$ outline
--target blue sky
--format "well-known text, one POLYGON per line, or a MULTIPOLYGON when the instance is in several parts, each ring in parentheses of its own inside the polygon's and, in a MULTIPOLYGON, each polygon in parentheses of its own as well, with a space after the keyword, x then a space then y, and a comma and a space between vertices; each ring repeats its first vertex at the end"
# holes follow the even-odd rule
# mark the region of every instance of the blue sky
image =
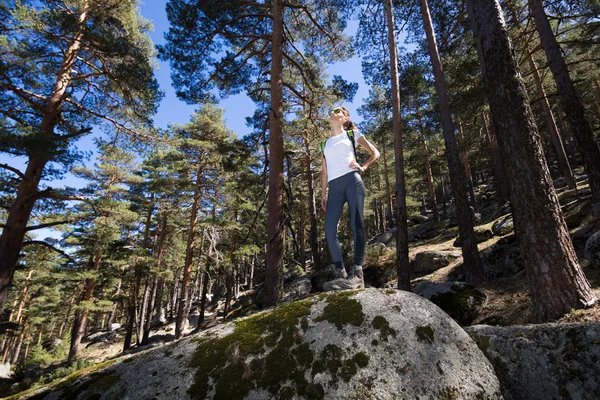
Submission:
MULTIPOLYGON (((156 73, 157 78, 166 95, 155 118, 155 125, 165 128, 169 122, 184 123, 188 121, 191 114, 196 110, 197 106, 189 105, 177 99, 174 89, 171 87, 170 70, 168 62, 159 62, 160 68, 156 73)), ((243 93, 220 100, 220 106, 225 109, 226 124, 240 136, 250 133, 250 129, 245 126, 245 117, 251 116, 255 110, 254 103, 243 93)), ((361 122, 355 111, 362 99, 368 97, 368 88, 362 77, 360 60, 357 56, 347 61, 333 64, 328 68, 329 75, 342 75, 347 81, 359 83, 359 89, 353 103, 347 105, 352 114, 355 122, 361 122)), ((163 34, 168 31, 169 25, 165 9, 167 0, 149 0, 142 3, 141 14, 154 23, 154 31, 151 36, 154 44, 163 44, 165 40, 163 34)), ((353 34, 356 29, 356 23, 351 23, 346 33, 353 34)))
MULTIPOLYGON (((155 71, 158 82, 165 94, 154 120, 157 127, 166 128, 169 123, 183 124, 189 121, 191 114, 199 107, 195 105, 189 105, 177 98, 174 90, 171 86, 169 63, 156 60, 160 68, 155 71)), ((353 121, 357 123, 361 120, 355 110, 362 104, 362 100, 368 96, 368 87, 362 78, 360 57, 354 57, 349 60, 332 64, 327 70, 330 75, 340 75, 349 82, 358 82, 359 88, 353 103, 345 104, 351 112, 353 121)), ((219 105, 225 109, 226 124, 238 135, 243 136, 251 131, 245 124, 245 118, 252 115, 255 109, 254 103, 243 93, 220 100, 219 105)), ((144 17, 152 21, 154 25, 154 30, 150 37, 156 45, 164 43, 164 33, 168 30, 169 26, 165 8, 167 0, 148 0, 142 3, 141 13, 144 17)), ((66 186, 79 188, 87 185, 86 181, 68 174, 63 180, 51 182, 51 186, 58 188, 66 186)), ((103 134, 96 128, 93 133, 84 137, 77 142, 77 146, 80 150, 95 151, 94 138, 103 134)), ((0 152, 0 163, 4 163, 25 171, 25 158, 13 157, 0 152)), ((47 230, 41 230, 37 232, 40 237, 50 236, 59 237, 58 232, 47 230)), ((351 23, 345 33, 354 34, 357 24, 351 23)), ((93 155, 88 164, 89 165, 95 161, 93 155)))
MULTIPOLYGON (((165 94, 154 120, 157 127, 166 128, 169 123, 183 124, 189 121, 192 113, 197 109, 199 105, 189 105, 177 98, 174 90, 171 86, 170 70, 169 63, 157 60, 158 68, 155 72, 158 81, 165 94)), ((349 82, 358 82, 359 88, 353 103, 346 104, 352 115, 353 121, 357 123, 361 120, 355 110, 362 104, 362 100, 368 96, 368 87, 362 78, 360 57, 354 57, 346 61, 333 64, 326 69, 330 75, 340 75, 349 82)), ((224 108, 226 123, 238 136, 243 136, 251 131, 245 124, 245 118, 252 115, 255 109, 254 103, 243 93, 223 99, 218 103, 224 108)), ((141 14, 154 23, 154 29, 150 37, 156 45, 164 43, 164 33, 168 30, 169 25, 165 9, 167 0, 147 0, 141 4, 141 14)), ((95 151, 94 138, 103 135, 97 128, 92 134, 84 137, 77 142, 77 146, 80 150, 95 151)), ((69 174, 62 181, 52 181, 52 187, 81 187, 86 184, 85 180, 76 178, 69 174)), ((25 158, 12 157, 6 154, 0 153, 0 162, 25 170, 25 158)), ((345 33, 354 34, 357 24, 352 21, 345 33)), ((89 164, 94 162, 93 156, 89 164)))

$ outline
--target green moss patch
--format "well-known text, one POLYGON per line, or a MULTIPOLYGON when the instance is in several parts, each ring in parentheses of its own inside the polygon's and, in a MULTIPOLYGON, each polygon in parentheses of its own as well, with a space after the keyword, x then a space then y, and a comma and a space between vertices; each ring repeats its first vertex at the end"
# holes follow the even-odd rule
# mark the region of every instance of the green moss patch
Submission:
POLYGON ((486 299, 485 294, 473 287, 469 286, 463 286, 453 285, 451 291, 432 296, 431 301, 438 306, 454 319, 462 326, 470 325, 479 314, 477 306, 484 303, 486 299))
POLYGON ((305 300, 286 305, 267 313, 254 316, 238 322, 233 332, 222 338, 208 338, 200 340, 189 366, 196 369, 195 381, 188 392, 193 399, 204 399, 211 390, 215 389, 215 399, 243 398, 252 390, 266 389, 277 398, 290 398, 290 387, 281 387, 281 383, 290 380, 295 384, 296 393, 303 396, 310 391, 319 392, 318 388, 310 387, 304 376, 304 371, 312 362, 313 355, 308 345, 304 341, 300 327, 302 319, 309 315, 313 300, 305 300))
POLYGON ((323 321, 327 321, 335 325, 338 330, 342 330, 345 325, 350 324, 356 326, 362 325, 365 316, 363 312, 361 303, 356 300, 349 298, 355 293, 346 291, 332 294, 327 297, 327 304, 325 307, 323 314, 315 319, 316 322, 323 321))
POLYGON ((425 326, 418 326, 416 329, 416 334, 419 341, 429 343, 433 343, 434 339, 434 330, 431 326, 427 325, 425 326))
POLYGON ((387 342, 388 340, 388 336, 392 336, 395 338, 397 333, 395 329, 391 328, 388 321, 384 317, 380 316, 376 316, 372 322, 372 326, 380 331, 381 338, 387 342))
POLYGON ((334 383, 341 378, 347 383, 358 372, 358 368, 366 368, 369 362, 369 358, 366 354, 361 352, 356 354, 351 359, 344 359, 344 351, 337 346, 330 344, 324 348, 319 357, 313 364, 311 374, 313 377, 319 373, 328 372, 331 376, 334 383))

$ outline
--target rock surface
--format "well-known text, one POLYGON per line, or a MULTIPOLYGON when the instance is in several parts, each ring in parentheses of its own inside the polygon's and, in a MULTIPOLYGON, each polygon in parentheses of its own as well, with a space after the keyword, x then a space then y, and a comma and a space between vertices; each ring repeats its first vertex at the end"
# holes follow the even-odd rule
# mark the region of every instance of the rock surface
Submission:
POLYGON ((510 233, 514 231, 514 225, 512 215, 508 215, 500 218, 493 223, 491 229, 494 235, 499 236, 503 236, 510 233))
POLYGON ((366 285, 377 288, 382 288, 386 286, 389 282, 397 278, 397 266, 395 262, 386 262, 382 263, 368 266, 363 269, 364 275, 364 280, 366 285))
POLYGON ((574 324, 547 324, 524 326, 502 327, 480 325, 465 328, 493 364, 500 380, 503 394, 506 400, 521 399, 535 400, 558 399, 600 399, 600 327, 600 323, 574 324))
POLYGON ((447 313, 461 325, 469 325, 475 320, 487 302, 487 296, 482 292, 473 286, 464 282, 450 282, 436 283, 428 281, 423 281, 414 288, 413 292, 431 301, 447 313))
POLYGON ((312 284, 310 276, 304 276, 296 279, 292 281, 288 284, 284 284, 284 295, 281 303, 285 303, 301 299, 307 297, 311 292, 312 288, 312 284))
POLYGON ((600 266, 600 230, 595 233, 589 237, 590 238, 586 241, 585 250, 585 256, 592 265, 600 266))
POLYGON ((412 262, 412 272, 415 274, 419 274, 434 271, 449 265, 451 261, 460 257, 460 253, 453 251, 424 251, 416 254, 414 259, 412 262))
POLYGON ((110 366, 88 375, 81 373, 45 388, 33 390, 21 398, 52 399, 65 398, 92 399, 308 399, 417 399, 501 399, 499 383, 489 362, 468 335, 442 311, 430 302, 411 293, 392 290, 367 289, 318 295, 218 327, 127 359, 120 359, 110 366))
MULTIPOLYGON (((483 226, 478 226, 474 227, 475 238, 477 243, 481 243, 486 241, 494 236, 494 234, 490 228, 483 226)), ((462 242, 460 236, 454 241, 453 246, 456 247, 460 247, 462 246, 462 242)))

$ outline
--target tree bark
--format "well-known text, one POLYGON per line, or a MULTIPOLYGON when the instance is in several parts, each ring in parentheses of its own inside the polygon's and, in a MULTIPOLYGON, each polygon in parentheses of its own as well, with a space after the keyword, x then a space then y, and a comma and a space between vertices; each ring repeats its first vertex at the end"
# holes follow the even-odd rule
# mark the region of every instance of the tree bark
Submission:
MULTIPOLYGON (((52 155, 34 152, 29 155, 29 161, 23 178, 18 185, 15 201, 9 209, 7 218, 0 239, 0 317, 4 312, 4 307, 11 285, 18 258, 21 251, 25 234, 27 230, 27 225, 38 195, 38 187, 44 168, 52 155)), ((78 18, 78 30, 66 50, 51 93, 47 100, 43 115, 39 134, 44 137, 54 139, 54 130, 60 116, 60 109, 62 105, 71 80, 71 73, 77 54, 80 49, 86 21, 88 16, 88 2, 83 2, 82 10, 78 18)))
POLYGON ((387 146, 384 134, 384 142, 382 147, 383 165, 383 170, 386 189, 386 211, 387 225, 388 229, 392 229, 394 227, 393 220, 393 207, 392 194, 391 187, 389 179, 388 162, 387 157, 387 146))
POLYGON ((283 72, 282 47, 283 43, 283 6, 281 0, 273 0, 273 19, 272 48, 270 99, 269 168, 270 166, 269 179, 267 237, 264 307, 270 307, 278 303, 283 291, 282 275, 283 271, 284 227, 283 186, 284 185, 283 168, 283 82, 282 76, 283 72))
POLYGON ((429 197, 432 203, 433 215, 436 222, 440 221, 439 213, 432 172, 429 152, 428 145, 424 130, 424 125, 422 121, 422 117, 419 112, 417 104, 417 117, 419 121, 420 133, 422 141, 425 157, 426 177, 429 197))
POLYGON ((596 102, 597 114, 600 119, 600 83, 596 78, 594 81, 594 86, 596 97, 596 102))
POLYGON ((592 196, 595 202, 600 202, 600 150, 594 139, 594 135, 590 125, 585 116, 585 110, 576 91, 560 49, 544 10, 541 0, 528 0, 529 5, 548 63, 556 84, 560 101, 583 159, 585 169, 592 192, 592 196))
POLYGON ((198 213, 200 202, 200 186, 203 174, 203 161, 201 158, 196 177, 193 205, 192 205, 186 250, 185 264, 183 270, 183 279, 181 283, 181 289, 180 300, 177 313, 176 324, 176 331, 175 335, 177 339, 182 337, 186 322, 188 317, 189 307, 188 303, 191 301, 189 291, 191 271, 193 259, 196 234, 198 219, 198 213))
POLYGON ((407 220, 403 146, 403 134, 400 110, 400 99, 397 58, 397 49, 394 31, 395 27, 392 0, 386 0, 385 7, 388 29, 388 43, 390 55, 390 68, 392 88, 393 123, 395 156, 396 190, 396 213, 397 219, 396 244, 396 258, 398 274, 398 288, 402 290, 410 291, 410 285, 411 273, 408 252, 408 231, 407 220))
POLYGON ((494 180, 494 184, 496 191, 496 196, 499 208, 502 208, 510 198, 508 184, 501 157, 497 137, 493 125, 490 125, 488 115, 483 112, 483 121, 487 139, 494 180))
POLYGON ((527 95, 504 22, 502 11, 496 0, 468 0, 467 4, 481 66, 486 92, 490 106, 492 118, 498 137, 499 145, 510 187, 512 211, 516 233, 520 240, 520 250, 525 263, 533 306, 533 318, 539 322, 557 318, 569 311, 593 305, 596 301, 589 284, 580 267, 565 224, 544 157, 540 136, 536 128, 527 95))
POLYGON ((566 154, 562 139, 549 103, 546 94, 545 90, 534 59, 530 52, 528 55, 528 62, 535 81, 544 111, 548 128, 553 145, 557 155, 559 165, 570 189, 576 189, 576 182, 566 154))
MULTIPOLYGON (((89 309, 85 306, 77 311, 73 323, 70 347, 67 362, 71 363, 76 360, 80 343, 85 333, 86 326, 89 313, 89 309)), ((92 277, 87 279, 80 299, 80 303, 87 302, 92 300, 97 278, 96 277, 92 277)), ((102 257, 102 253, 99 249, 96 254, 92 270, 97 272, 100 268, 102 257)))
POLYGON ((471 206, 475 212, 478 210, 475 191, 474 188, 474 183, 473 176, 468 156, 468 151, 460 151, 460 147, 464 144, 464 135, 462 123, 459 119, 458 124, 458 136, 459 156, 461 159, 464 168, 466 180, 471 206))
MULTIPOLYGON (((318 226, 315 203, 314 182, 312 167, 312 158, 310 152, 310 146, 308 138, 308 131, 304 129, 303 134, 305 149, 306 175, 306 179, 308 191, 309 218, 310 222, 309 243, 313 259, 313 270, 317 270, 321 269, 321 265, 318 241, 318 226)), ((250 284, 250 290, 252 287, 252 281, 250 284)))
POLYGON ((468 201, 465 171, 461 166, 459 152, 455 137, 455 129, 452 119, 449 99, 441 61, 438 50, 428 5, 426 0, 421 0, 420 4, 434 75, 436 92, 440 106, 440 114, 446 150, 445 153, 450 174, 450 182, 456 205, 456 214, 462 245, 462 251, 465 274, 465 281, 475 283, 483 281, 483 266, 479 254, 473 226, 473 216, 468 201))

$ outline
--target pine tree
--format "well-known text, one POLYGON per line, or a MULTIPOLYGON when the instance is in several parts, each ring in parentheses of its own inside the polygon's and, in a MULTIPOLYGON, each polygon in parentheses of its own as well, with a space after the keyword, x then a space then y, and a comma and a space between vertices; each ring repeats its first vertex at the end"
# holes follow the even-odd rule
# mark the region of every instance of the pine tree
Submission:
POLYGON ((548 168, 544 159, 540 137, 533 120, 527 95, 506 29, 500 6, 496 0, 469 1, 467 5, 479 56, 493 123, 496 130, 506 172, 510 179, 511 204, 516 233, 519 237, 521 253, 526 265, 535 321, 542 321, 557 318, 574 308, 580 308, 592 306, 596 301, 589 284, 580 267, 550 179, 548 168), (505 106, 512 103, 512 107, 505 106))
POLYGON ((0 51, 3 55, 0 65, 0 93, 2 129, 0 133, 0 151, 27 157, 27 166, 24 172, 9 166, 1 166, 18 176, 17 189, 7 214, 5 226, 0 237, 0 313, 2 313, 30 217, 38 200, 46 198, 68 198, 50 189, 39 190, 40 181, 53 179, 61 170, 47 167, 50 162, 67 168, 81 155, 72 145, 77 138, 91 130, 90 124, 104 124, 107 128, 138 136, 140 123, 148 122, 148 116, 153 113, 160 95, 151 68, 152 46, 147 35, 150 24, 138 15, 138 1, 111 0, 107 1, 79 0, 68 3, 49 1, 13 1, 0 8, 0 51))

